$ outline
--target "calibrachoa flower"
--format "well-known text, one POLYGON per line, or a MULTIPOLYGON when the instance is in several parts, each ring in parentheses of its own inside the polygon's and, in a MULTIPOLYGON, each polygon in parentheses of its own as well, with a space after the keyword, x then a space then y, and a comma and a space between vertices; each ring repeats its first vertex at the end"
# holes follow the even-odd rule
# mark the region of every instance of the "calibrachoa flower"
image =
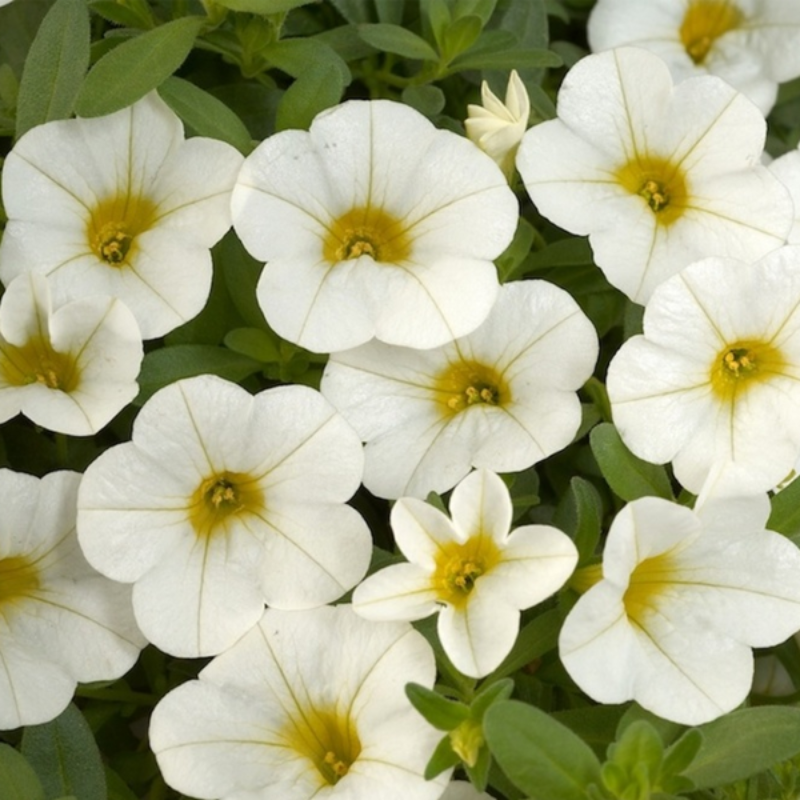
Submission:
POLYGON ((166 782, 178 790, 198 798, 300 800, 315 798, 343 798, 357 800, 438 800, 445 788, 448 772, 429 782, 422 779, 423 770, 441 735, 412 708, 403 691, 409 681, 432 687, 436 672, 431 646, 407 623, 373 623, 357 617, 347 605, 299 612, 266 611, 257 627, 208 665, 195 680, 178 687, 161 701, 153 713, 149 739, 166 782))
POLYGON ((794 205, 794 223, 787 237, 787 244, 800 245, 800 149, 797 148, 773 160, 768 166, 769 171, 780 180, 789 192, 794 205))
POLYGON ((517 149, 527 128, 530 114, 530 102, 527 91, 516 70, 510 73, 504 104, 492 91, 485 80, 481 86, 482 105, 468 105, 468 115, 464 123, 468 138, 474 142, 500 166, 509 181, 514 175, 517 149))
POLYGON ((766 495, 704 496, 695 511, 659 498, 645 497, 628 504, 616 517, 608 534, 603 557, 602 579, 588 590, 568 614, 559 638, 561 662, 582 690, 600 703, 620 703, 632 699, 661 717, 688 725, 700 724, 731 711, 746 698, 753 678, 752 648, 776 645, 800 628, 800 551, 788 538, 764 529, 771 508, 766 495))
POLYGON ((57 305, 92 293, 120 297, 133 311, 145 340, 162 335, 195 316, 204 306, 211 288, 212 264, 209 249, 230 228, 230 192, 243 159, 237 151, 221 141, 198 137, 184 141, 181 121, 154 92, 130 107, 106 117, 56 121, 31 129, 16 144, 3 165, 3 199, 9 220, 0 247, 0 278, 6 283, 23 272, 33 271, 49 276, 57 305))
POLYGON ((598 0, 588 20, 588 35, 591 48, 596 51, 627 45, 643 47, 660 56, 668 65, 676 81, 708 73, 719 76, 751 99, 766 116, 776 100, 777 84, 800 76, 800 5, 784 0, 649 0, 598 0))
POLYGON ((135 397, 138 391, 136 380, 143 356, 141 336, 134 317, 121 301, 108 297, 88 297, 65 304, 53 311, 47 278, 29 272, 12 280, 0 301, 0 421, 6 421, 20 412, 38 424, 50 430, 77 436, 89 435, 98 431, 135 397))
POLYGON ((78 532, 88 560, 112 579, 135 584, 133 592, 134 613, 146 637, 167 653, 193 657, 220 653, 259 621, 265 602, 277 608, 307 608, 334 601, 354 586, 365 574, 371 555, 371 535, 359 513, 343 503, 358 489, 364 460, 359 438, 318 392, 303 386, 277 387, 253 396, 240 387, 212 376, 202 376, 168 385, 146 402, 135 421, 132 441, 107 450, 86 470, 79 497, 78 532))
POLYGON ((354 590, 353 607, 358 614, 374 620, 418 620, 439 611, 438 632, 443 648, 455 666, 465 675, 482 678, 496 668, 510 652, 518 634, 520 611, 541 602, 559 589, 571 575, 578 560, 576 546, 564 533, 548 525, 527 525, 511 531, 512 505, 508 489, 497 475, 486 470, 475 471, 457 485, 449 501, 452 520, 430 504, 415 498, 402 498, 393 506, 391 521, 397 546, 410 562, 391 566, 371 575, 354 590))
POLYGON ((656 289, 644 315, 644 335, 633 337, 624 344, 609 366, 607 384, 615 424, 627 446, 639 457, 658 464, 672 461, 677 479, 696 494, 716 461, 732 461, 753 492, 772 489, 792 471, 800 451, 800 248, 784 247, 754 264, 714 258, 695 263, 656 289))
POLYGON ((690 79, 674 87, 668 69, 658 57, 640 49, 624 48, 584 58, 567 74, 558 97, 558 119, 539 124, 525 134, 516 163, 531 198, 544 216, 572 233, 589 236, 596 262, 611 283, 637 303, 646 303, 657 285, 693 261, 711 255, 755 260, 783 244, 792 224, 793 207, 786 189, 760 162, 767 125, 755 106, 720 79, 709 76, 690 79))
POLYGON ((246 160, 232 197, 234 227, 249 251, 266 264, 257 288, 258 300, 270 325, 283 337, 313 351, 332 352, 361 345, 374 337, 393 344, 421 348, 435 347, 473 330, 487 317, 498 290, 496 270, 492 261, 510 244, 518 219, 518 204, 496 164, 464 138, 436 128, 411 107, 388 101, 351 101, 318 115, 308 131, 282 131, 263 142, 246 160))
POLYGON ((83 556, 75 534, 76 500, 80 474, 65 471, 50 473, 42 479, 4 469, 0 470, 0 584, 0 729, 10 729, 49 721, 59 715, 71 700, 77 683, 112 680, 121 676, 134 664, 145 641, 134 622, 129 588, 106 579, 90 567, 83 556))
POLYGON ((341 411, 367 443, 364 485, 378 497, 425 496, 431 491, 443 492, 451 488, 475 466, 505 472, 522 470, 568 445, 579 428, 581 413, 576 391, 591 375, 597 355, 597 337, 589 320, 566 292, 542 280, 504 284, 489 318, 473 333, 436 350, 418 351, 373 342, 353 350, 332 355, 322 379, 322 392, 341 411))

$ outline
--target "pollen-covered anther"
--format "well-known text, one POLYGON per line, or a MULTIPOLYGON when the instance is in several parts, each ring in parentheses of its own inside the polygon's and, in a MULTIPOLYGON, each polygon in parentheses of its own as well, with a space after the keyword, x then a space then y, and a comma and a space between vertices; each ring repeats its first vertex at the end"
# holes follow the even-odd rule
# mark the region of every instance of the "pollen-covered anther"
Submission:
POLYGON ((323 759, 325 763, 335 775, 340 778, 347 774, 349 770, 349 765, 341 759, 332 751, 328 751, 323 759))
POLYGON ((452 588, 468 594, 473 588, 476 580, 484 571, 481 565, 474 561, 457 559, 454 563, 450 565, 450 570, 447 581, 452 588))
POLYGON ((645 182, 640 191, 641 196, 645 199, 650 207, 654 212, 658 212, 665 208, 670 203, 670 195, 664 186, 655 180, 650 179, 645 182))
POLYGON ((738 377, 742 372, 750 372, 757 369, 757 364, 754 356, 748 349, 731 349, 724 354, 723 361, 724 366, 734 375, 738 377))
POLYGON ((94 240, 94 251, 107 263, 114 265, 124 262, 131 246, 132 236, 126 231, 125 226, 119 223, 109 222, 102 226, 94 240))
POLYGON ((342 245, 338 254, 340 260, 345 260, 354 259, 364 255, 371 256, 374 260, 379 260, 379 252, 377 246, 367 238, 359 235, 355 235, 342 245))

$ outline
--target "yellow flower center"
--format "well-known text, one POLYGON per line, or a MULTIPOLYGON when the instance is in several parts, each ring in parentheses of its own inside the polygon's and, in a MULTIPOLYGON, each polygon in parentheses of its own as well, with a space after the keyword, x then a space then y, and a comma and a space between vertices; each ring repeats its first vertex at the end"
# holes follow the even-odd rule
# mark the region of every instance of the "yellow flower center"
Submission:
POLYGON ((449 542, 441 546, 435 560, 436 566, 433 577, 433 584, 438 593, 438 600, 460 608, 465 605, 479 577, 492 570, 501 560, 500 552, 495 543, 490 537, 478 534, 463 543, 449 542))
POLYGON ((771 344, 754 340, 742 340, 725 347, 717 356, 711 366, 710 379, 712 388, 717 397, 723 400, 729 400, 755 384, 769 380, 770 376, 782 374, 786 364, 781 352, 771 344))
POLYGON ((658 600, 674 581, 674 567, 672 551, 644 560, 636 566, 630 577, 629 585, 623 597, 623 602, 626 614, 630 621, 641 627, 645 627, 646 618, 656 609, 658 600))
POLYGON ((677 220, 684 212, 688 199, 688 191, 685 178, 680 168, 672 165, 665 159, 647 156, 634 158, 617 170, 616 179, 626 190, 643 198, 656 217, 658 224, 668 225, 677 220))
POLYGON ((28 596, 40 588, 39 570, 25 557, 17 556, 0 559, 0 612, 4 612, 17 601, 28 596))
POLYGON ((395 264, 407 260, 411 251, 411 243, 404 224, 382 209, 369 206, 351 209, 332 223, 323 243, 323 255, 326 261, 332 264, 366 255, 381 263, 395 264))
POLYGON ((236 473, 224 471, 202 481, 192 496, 189 508, 189 518, 198 537, 209 537, 220 530, 225 530, 225 524, 229 517, 260 511, 264 506, 263 492, 253 477, 244 473, 236 473))
POLYGON ((737 6, 727 0, 690 0, 680 28, 680 38, 687 53, 697 65, 702 64, 708 55, 716 40, 728 32, 739 27, 743 20, 743 14, 737 6))
POLYGON ((39 383, 51 389, 70 393, 77 387, 80 381, 80 372, 77 367, 76 360, 72 355, 55 351, 49 341, 36 337, 21 347, 5 344, 0 352, 0 371, 8 384, 15 386, 23 386, 35 383, 39 383))
POLYGON ((347 715, 342 715, 328 709, 317 709, 313 708, 298 709, 286 725, 282 733, 288 747, 310 761, 319 774, 321 784, 334 785, 347 774, 360 755, 361 745, 356 728, 347 715))
POLYGON ((434 389, 447 414, 452 415, 472 406, 481 405, 501 406, 510 400, 510 390, 505 380, 494 368, 472 361, 460 361, 452 364, 436 378, 434 389))
POLYGON ((132 197, 127 195, 114 196, 101 202, 92 210, 87 225, 87 238, 92 251, 109 266, 120 267, 128 263, 135 253, 137 236, 151 228, 156 220, 157 212, 155 204, 145 197, 132 197))

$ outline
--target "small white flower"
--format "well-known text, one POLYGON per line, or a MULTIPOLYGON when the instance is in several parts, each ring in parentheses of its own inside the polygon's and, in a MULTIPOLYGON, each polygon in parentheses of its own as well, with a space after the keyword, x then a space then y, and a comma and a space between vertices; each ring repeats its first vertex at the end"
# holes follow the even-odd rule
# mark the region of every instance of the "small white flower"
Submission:
POLYGON ((332 354, 323 376, 321 391, 351 423, 366 443, 364 485, 378 497, 425 496, 431 491, 443 492, 451 488, 475 466, 502 472, 520 471, 569 445, 579 426, 581 414, 576 390, 590 377, 597 355, 597 336, 589 321, 568 293, 544 281, 524 281, 504 285, 488 319, 472 334, 437 349, 418 351, 373 342, 348 352, 332 354))
POLYGON ((627 446, 639 457, 658 464, 672 461, 676 477, 688 489, 697 494, 715 462, 733 462, 751 492, 772 489, 790 473, 800 453, 800 247, 784 247, 754 264, 711 258, 691 265, 656 290, 644 314, 644 334, 629 339, 609 365, 607 384, 615 424, 627 446))
POLYGON ((166 696, 153 711, 149 739, 167 784, 188 795, 206 798, 273 798, 277 800, 307 800, 323 798, 350 800, 439 800, 449 777, 448 771, 429 782, 421 777, 441 735, 414 710, 403 692, 408 681, 432 687, 436 673, 431 645, 407 623, 373 623, 357 617, 347 605, 292 612, 266 611, 258 625, 202 671, 198 680, 185 683, 166 696))
POLYGON ((695 511, 659 498, 645 497, 627 505, 612 523, 603 554, 602 579, 580 598, 567 617, 559 637, 561 662, 581 689, 600 703, 620 703, 632 699, 661 717, 688 725, 701 724, 731 711, 746 698, 753 678, 753 647, 767 647, 781 642, 800 628, 800 550, 786 537, 763 529, 771 509, 766 495, 708 497, 704 492, 695 511))
POLYGON ((512 179, 515 168, 515 160, 518 147, 527 128, 530 114, 530 101, 525 86, 515 69, 510 74, 504 103, 492 92, 485 80, 481 86, 482 105, 467 105, 468 115, 464 123, 468 138, 490 156, 500 167, 508 180, 512 179))
POLYGON ((232 198, 234 227, 252 256, 267 262, 257 288, 258 300, 270 325, 284 338, 316 352, 333 352, 361 345, 374 337, 388 343, 419 348, 433 348, 475 329, 488 314, 499 288, 493 260, 509 245, 518 221, 518 202, 494 162, 461 136, 438 129, 408 106, 388 101, 350 101, 317 115, 308 132, 290 129, 268 138, 246 160, 232 198))
POLYGON ((655 287, 693 261, 710 255, 755 260, 783 244, 792 224, 793 206, 785 187, 760 162, 766 134, 765 121, 754 105, 720 79, 706 75, 674 86, 666 65, 656 56, 640 49, 623 48, 584 58, 567 74, 558 97, 558 118, 537 125, 525 134, 516 163, 530 196, 543 216, 574 234, 588 235, 596 262, 610 282, 637 303, 647 303, 655 287))
POLYGON ((370 576, 355 589, 352 606, 357 613, 374 620, 417 620, 438 612, 438 632, 443 648, 455 666, 467 676, 482 677, 494 670, 510 652, 518 634, 520 611, 541 602, 559 589, 572 574, 578 559, 576 547, 564 533, 548 525, 527 525, 511 531, 512 505, 508 490, 497 474, 479 469, 460 482, 453 491, 450 503, 451 519, 434 507, 416 498, 401 498, 392 509, 391 522, 397 546, 410 562, 388 567, 370 576))
POLYGON ((64 304, 53 312, 48 281, 40 275, 29 273, 13 279, 0 301, 0 421, 5 421, 21 412, 37 424, 50 430, 77 436, 89 435, 98 431, 131 401, 139 391, 136 381, 143 356, 142 342, 137 324, 132 314, 121 301, 108 297, 88 297, 64 304))
POLYGON ((81 475, 71 472, 54 472, 41 479, 3 469, 0 473, 0 574, 0 730, 47 722, 60 714, 72 698, 77 682, 110 681, 122 676, 133 664, 145 642, 134 621, 129 588, 105 579, 89 566, 82 554, 75 534, 76 498, 81 475))
POLYGON ((718 76, 743 93, 759 107, 763 114, 768 114, 775 102, 778 84, 800 76, 800 5, 784 0, 649 0, 598 0, 588 20, 588 38, 593 51, 598 51, 628 45, 646 48, 662 58, 668 65, 677 82, 695 75, 710 74, 718 76))
POLYGON ((134 425, 132 441, 107 450, 86 470, 79 496, 78 532, 86 557, 98 570, 117 581, 134 583, 133 602, 137 620, 147 638, 167 653, 192 657, 217 654, 231 645, 259 621, 265 603, 277 608, 307 608, 334 601, 354 586, 365 574, 371 554, 371 534, 359 514, 345 503, 359 486, 363 463, 362 448, 355 433, 318 392, 303 386, 277 387, 252 396, 242 388, 211 375, 173 383, 155 394, 141 409, 134 425))
POLYGON ((3 199, 9 220, 0 247, 0 278, 6 283, 19 274, 32 271, 49 276, 56 304, 99 293, 122 299, 135 315, 144 339, 160 336, 195 316, 205 305, 211 286, 212 266, 209 248, 230 228, 230 193, 243 157, 224 142, 198 137, 184 140, 181 121, 154 92, 132 106, 106 117, 53 121, 32 129, 17 142, 3 165, 3 199))
POLYGON ((794 204, 794 216, 793 225, 787 237, 787 243, 793 245, 800 245, 800 148, 795 149, 775 159, 768 164, 769 171, 778 178, 788 191, 794 204))

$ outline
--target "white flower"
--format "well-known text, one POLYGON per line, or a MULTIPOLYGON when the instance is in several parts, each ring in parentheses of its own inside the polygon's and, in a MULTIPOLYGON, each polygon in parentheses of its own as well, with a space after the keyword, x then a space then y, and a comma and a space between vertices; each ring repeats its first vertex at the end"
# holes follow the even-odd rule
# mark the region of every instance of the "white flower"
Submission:
POLYGON ((0 301, 0 421, 5 421, 21 412, 36 423, 50 430, 77 436, 89 435, 98 431, 118 413, 139 392, 136 380, 143 356, 142 342, 135 319, 121 301, 108 297, 88 297, 65 304, 53 312, 48 283, 44 277, 29 272, 13 280, 0 301))
POLYGON ((610 0, 598 0, 588 20, 588 38, 593 51, 629 45, 646 48, 662 58, 668 65, 677 82, 695 75, 712 74, 725 80, 755 103, 766 116, 776 100, 777 84, 800 76, 800 5, 786 0, 610 0))
POLYGON ((347 605, 300 612, 266 611, 257 627, 208 665, 196 680, 182 685, 163 698, 154 711, 148 738, 168 785, 197 798, 260 798, 264 800, 310 800, 314 798, 357 800, 437 800, 442 795, 449 773, 425 782, 423 770, 441 735, 414 710, 403 693, 405 684, 412 681, 432 688, 436 669, 430 645, 406 623, 374 623, 358 618, 347 605))
POLYGON ((582 596, 570 612, 560 634, 559 646, 562 663, 580 688, 599 703, 620 703, 632 699, 659 716, 688 725, 700 724, 733 710, 746 698, 753 678, 753 648, 778 644, 800 628, 800 551, 788 538, 763 529, 771 509, 766 495, 701 497, 695 511, 659 498, 645 497, 627 505, 614 519, 605 546, 601 580, 582 596))
POLYGON ((578 559, 576 546, 564 533, 548 525, 527 525, 511 531, 512 505, 508 490, 497 474, 481 469, 464 478, 453 491, 450 502, 451 519, 432 506, 417 498, 402 498, 393 506, 391 521, 397 546, 410 562, 391 566, 371 575, 354 590, 353 607, 358 614, 374 620, 418 620, 439 611, 438 632, 443 648, 454 665, 464 674, 475 678, 490 674, 510 652, 518 634, 520 611, 539 603, 558 590, 572 574, 578 559))
POLYGON ((773 160, 768 166, 769 171, 778 178, 788 191, 794 204, 794 216, 793 225, 787 237, 787 244, 800 245, 800 149, 795 149, 773 160))
POLYGON ((371 535, 359 513, 343 503, 358 489, 364 460, 358 437, 317 391, 297 385, 267 390, 253 397, 242 388, 210 375, 173 383, 155 394, 142 408, 134 425, 132 441, 109 449, 86 470, 79 496, 78 532, 86 557, 97 569, 116 580, 135 583, 132 599, 137 620, 147 638, 167 653, 193 657, 220 653, 259 621, 265 602, 277 608, 307 608, 334 601, 354 586, 365 574, 371 555, 371 535))
POLYGON ((596 262, 611 283, 637 303, 646 303, 657 285, 693 261, 711 255, 755 260, 783 244, 792 224, 793 206, 786 190, 760 161, 767 129, 763 118, 750 102, 720 79, 709 76, 688 80, 675 87, 664 63, 653 54, 629 47, 584 58, 567 74, 558 97, 558 119, 539 124, 525 134, 516 163, 533 202, 544 216, 572 233, 589 236, 596 262))
POLYGON ((284 338, 316 352, 332 352, 361 345, 374 337, 393 344, 422 348, 435 347, 473 330, 487 317, 499 287, 493 260, 510 244, 518 219, 518 203, 497 166, 463 137, 437 129, 419 113, 402 104, 385 101, 351 101, 318 115, 308 131, 282 131, 263 142, 246 160, 232 197, 234 227, 248 250, 266 264, 257 288, 258 300, 270 325, 284 338))
POLYGON ((75 533, 76 497, 81 475, 71 472, 54 472, 41 479, 4 469, 0 471, 0 574, 0 730, 47 722, 60 714, 72 698, 77 682, 109 681, 120 677, 134 664, 144 641, 133 619, 129 588, 110 581, 95 572, 83 557, 75 533))
POLYGON ((374 342, 348 352, 333 354, 324 372, 321 390, 367 441, 364 484, 375 495, 392 498, 408 495, 424 497, 431 491, 443 492, 452 487, 475 466, 502 472, 522 470, 569 445, 579 426, 581 414, 576 391, 590 376, 597 356, 597 337, 590 322, 567 292, 543 281, 525 281, 504 285, 489 318, 472 334, 435 350, 417 351, 374 342))
POLYGON ((48 122, 25 133, 7 157, 3 169, 3 199, 9 220, 0 247, 0 278, 5 284, 21 273, 33 271, 49 276, 56 304, 88 295, 103 294, 120 298, 133 311, 145 339, 161 336, 196 315, 203 308, 210 292, 212 265, 209 249, 230 227, 229 196, 243 156, 223 142, 197 137, 184 141, 181 121, 154 92, 134 105, 106 117, 48 122))
POLYGON ((467 105, 468 115, 464 123, 468 138, 476 144, 498 164, 509 181, 513 177, 517 150, 527 127, 530 114, 530 101, 525 87, 516 70, 512 70, 508 82, 504 105, 490 89, 487 82, 483 81, 481 88, 482 105, 467 105))
POLYGON ((784 247, 752 265, 730 259, 706 259, 690 266, 657 288, 644 314, 644 335, 627 340, 609 366, 607 384, 615 424, 627 446, 639 457, 658 464, 672 461, 676 477, 686 487, 697 494, 715 462, 733 462, 752 492, 774 488, 792 470, 800 453, 800 248, 784 247))

